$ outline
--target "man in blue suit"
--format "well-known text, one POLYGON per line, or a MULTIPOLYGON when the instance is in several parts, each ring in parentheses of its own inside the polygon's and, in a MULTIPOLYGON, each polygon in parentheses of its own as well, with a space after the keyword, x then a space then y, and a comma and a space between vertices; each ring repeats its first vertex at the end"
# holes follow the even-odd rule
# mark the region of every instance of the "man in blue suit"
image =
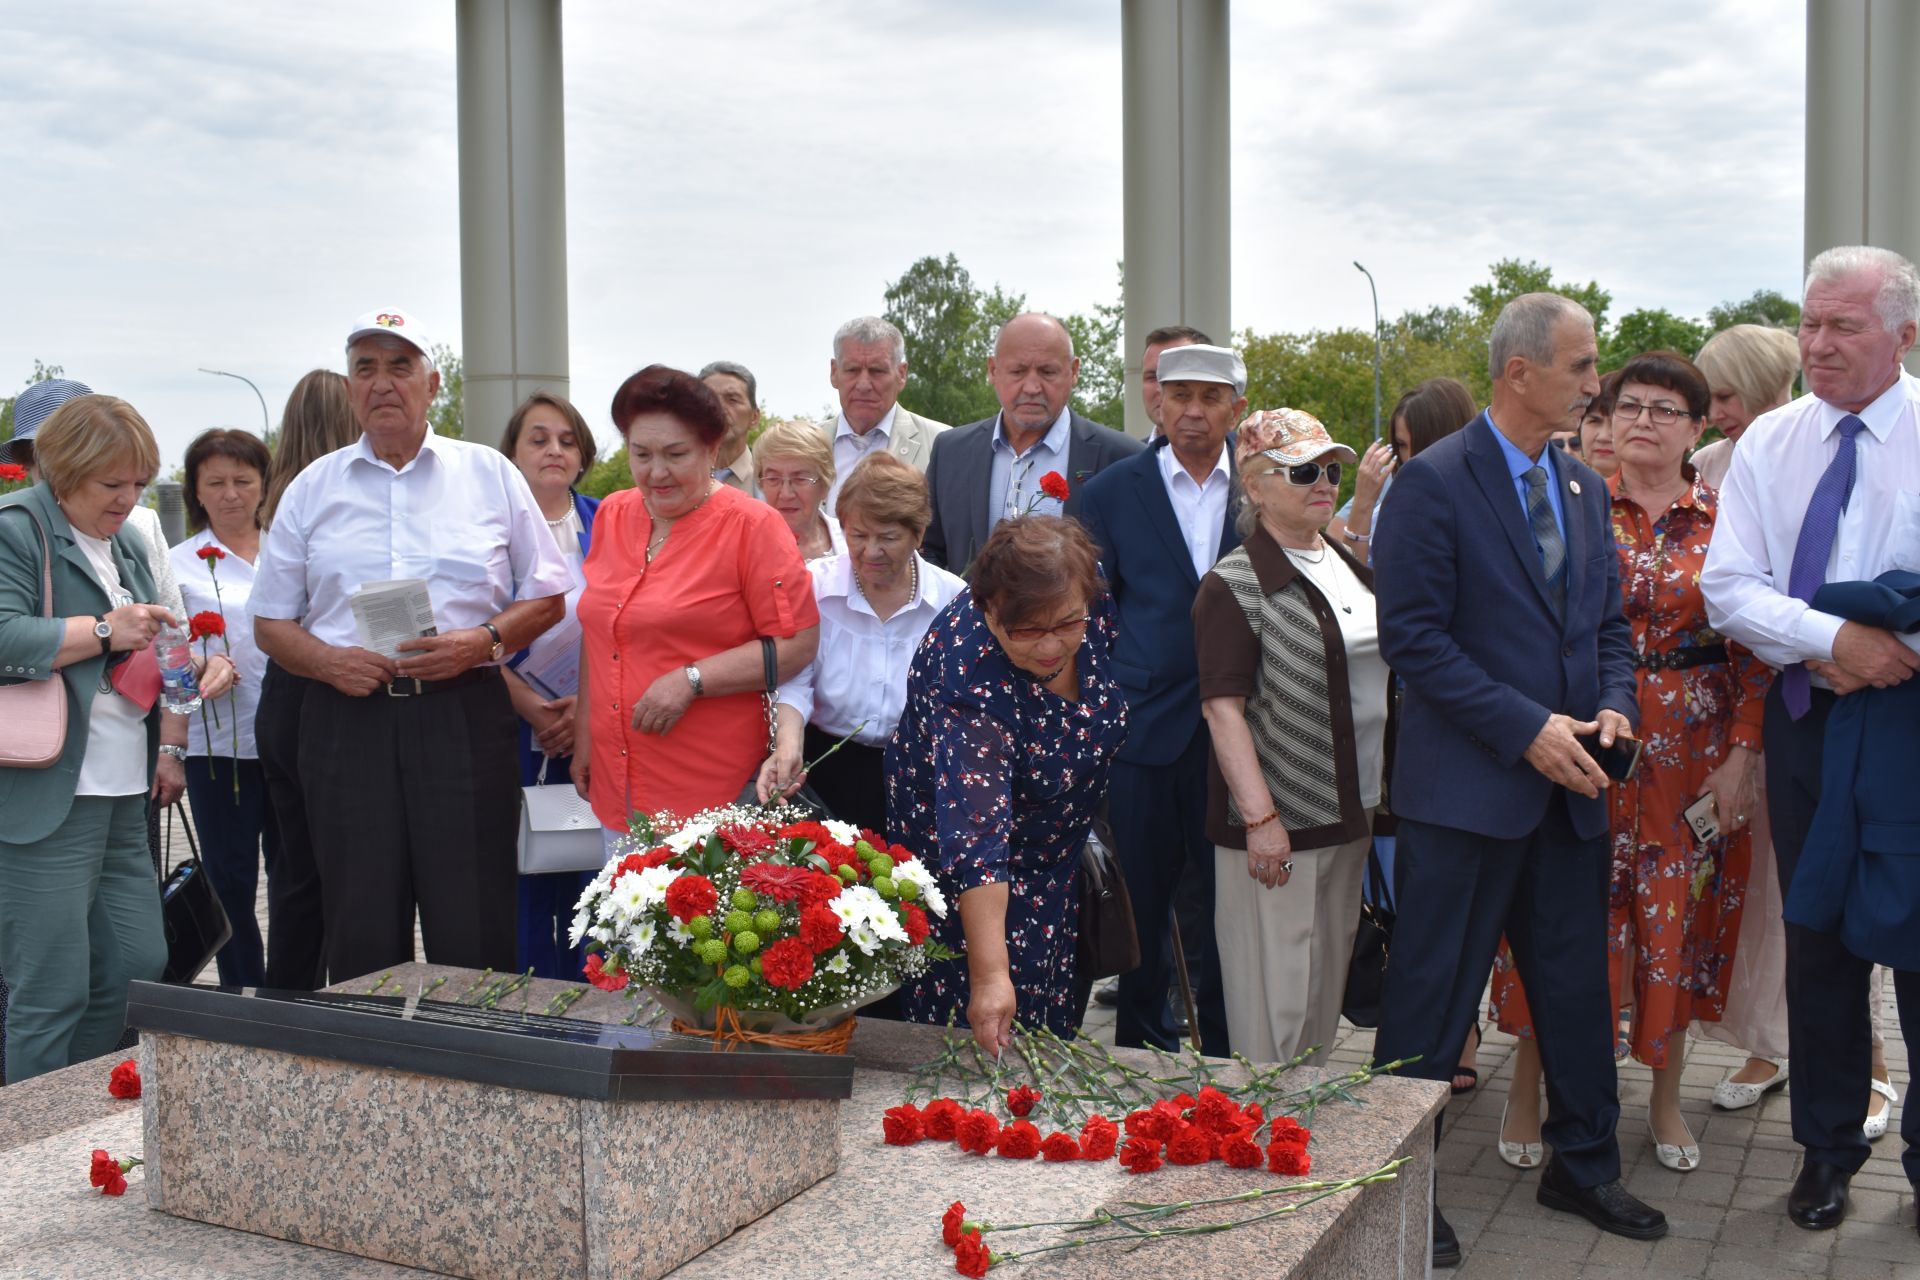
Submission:
MULTIPOLYGON (((1087 483, 1081 516, 1098 545, 1120 623, 1111 667, 1129 702, 1129 735, 1113 766, 1108 805, 1116 846, 1135 911, 1142 964, 1120 980, 1114 1040, 1121 1046, 1175 1048, 1179 1041, 1166 1001, 1172 966, 1172 903, 1184 876, 1209 907, 1213 899, 1213 847, 1205 832, 1209 736, 1200 713, 1192 606, 1201 576, 1239 542, 1232 517, 1229 433, 1246 409, 1244 362, 1231 349, 1197 343, 1168 349, 1160 355, 1161 433, 1145 452, 1116 463, 1087 483)), ((1197 1035, 1205 1053, 1222 1057, 1229 1051, 1218 950, 1209 924, 1203 937, 1184 938, 1197 1005, 1197 1035)))
MULTIPOLYGON (((1609 873, 1605 776, 1581 741, 1595 736, 1602 747, 1631 734, 1636 705, 1630 629, 1624 618, 1605 482, 1548 440, 1598 392, 1596 340, 1591 315, 1570 299, 1544 292, 1513 299, 1498 316, 1490 340, 1493 405, 1463 430, 1424 451, 1396 475, 1392 504, 1373 547, 1382 652, 1405 685, 1392 794, 1398 826, 1397 900, 1403 904, 1386 979, 1375 1053, 1378 1060, 1417 1059, 1405 1073, 1440 1081, 1451 1077, 1504 930, 1526 987, 1547 1082, 1549 1109, 1542 1133, 1554 1152, 1536 1196, 1543 1205, 1580 1214, 1604 1229, 1641 1240, 1665 1234, 1665 1218, 1621 1187, 1606 932, 1609 873)), ((1459 1244, 1435 1204, 1434 1265, 1457 1263, 1459 1244)))

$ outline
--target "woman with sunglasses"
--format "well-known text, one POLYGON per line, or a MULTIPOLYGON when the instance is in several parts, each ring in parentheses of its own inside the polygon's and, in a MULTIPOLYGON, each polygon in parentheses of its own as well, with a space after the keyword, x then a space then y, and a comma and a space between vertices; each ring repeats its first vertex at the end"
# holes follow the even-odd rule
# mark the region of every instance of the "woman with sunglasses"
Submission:
POLYGON ((927 631, 909 670, 905 710, 885 757, 889 834, 936 867, 938 888, 959 907, 933 926, 938 940, 959 954, 903 984, 901 1003, 907 1020, 942 1024, 955 1017, 990 1055, 1011 1044, 1012 1021, 1070 1036, 1079 1022, 1084 996, 1075 980, 1080 853, 1106 793, 1111 762, 1126 734, 1126 701, 1109 668, 1115 617, 1092 540, 1076 521, 1032 514, 1001 521, 971 564, 968 584, 927 631))
POLYGON ((1288 1061, 1312 1049, 1310 1064, 1325 1063, 1338 1028, 1374 811, 1381 803, 1391 679, 1380 650, 1370 571, 1323 531, 1332 518, 1342 470, 1357 458, 1308 413, 1280 409, 1256 412, 1239 425, 1236 442, 1242 543, 1203 577, 1194 608, 1200 695, 1212 742, 1208 832, 1216 847, 1216 928, 1230 1038, 1235 1051, 1261 1062, 1288 1061))

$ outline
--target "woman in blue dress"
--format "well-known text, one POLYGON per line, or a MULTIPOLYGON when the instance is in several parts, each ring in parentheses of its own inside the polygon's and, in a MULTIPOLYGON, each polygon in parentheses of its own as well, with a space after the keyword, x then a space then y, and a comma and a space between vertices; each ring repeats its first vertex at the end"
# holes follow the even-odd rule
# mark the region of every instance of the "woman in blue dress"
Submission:
POLYGON ((901 989, 908 1019, 943 1025, 952 1015, 990 1053, 1009 1044, 1013 1020, 1071 1035, 1082 1012, 1075 980, 1079 854, 1105 794, 1111 762, 1126 733, 1126 705, 1108 666, 1115 619, 1090 539, 1073 521, 1035 514, 1002 521, 970 568, 970 589, 956 597, 923 639, 909 673, 906 709, 886 756, 890 837, 938 865, 941 890, 959 906, 936 925, 936 937, 961 956, 934 966, 901 989))

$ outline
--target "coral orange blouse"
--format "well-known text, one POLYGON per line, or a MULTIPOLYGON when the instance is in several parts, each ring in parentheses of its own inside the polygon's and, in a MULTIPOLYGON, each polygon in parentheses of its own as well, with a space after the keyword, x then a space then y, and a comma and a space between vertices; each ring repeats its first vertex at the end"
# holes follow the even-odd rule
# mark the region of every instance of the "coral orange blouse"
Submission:
POLYGON ((591 738, 590 803, 602 824, 623 831, 633 810, 684 816, 734 801, 766 753, 767 731, 762 695, 757 691, 694 699, 684 716, 664 735, 641 734, 630 727, 633 707, 658 677, 762 637, 789 638, 819 622, 809 574, 787 525, 773 508, 722 485, 697 509, 678 520, 651 565, 644 558, 653 523, 638 490, 625 490, 607 497, 598 510, 578 611, 590 705, 586 710, 591 738))

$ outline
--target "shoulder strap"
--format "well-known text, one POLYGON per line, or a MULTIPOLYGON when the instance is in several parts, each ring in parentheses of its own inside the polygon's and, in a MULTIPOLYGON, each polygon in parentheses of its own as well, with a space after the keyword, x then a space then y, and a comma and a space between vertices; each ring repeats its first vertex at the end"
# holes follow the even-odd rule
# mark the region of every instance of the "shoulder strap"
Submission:
POLYGON ((33 521, 42 549, 42 587, 41 616, 50 619, 53 615, 53 594, 51 574, 51 554, 49 538, 46 529, 35 512, 22 504, 4 509, 21 511, 33 521))

